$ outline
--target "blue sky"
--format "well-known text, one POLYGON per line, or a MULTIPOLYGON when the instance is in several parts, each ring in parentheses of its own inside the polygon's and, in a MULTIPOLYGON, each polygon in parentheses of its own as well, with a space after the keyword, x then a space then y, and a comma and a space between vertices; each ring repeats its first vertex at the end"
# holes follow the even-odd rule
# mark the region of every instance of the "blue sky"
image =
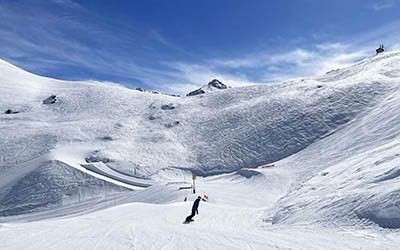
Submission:
POLYGON ((0 58, 36 74, 71 80, 95 80, 121 83, 129 87, 139 87, 181 94, 206 83, 215 77, 232 86, 278 82, 286 79, 321 74, 332 69, 343 67, 373 54, 376 47, 382 42, 390 50, 400 50, 400 0, 337 0, 333 1, 311 0, 289 0, 271 1, 263 0, 148 0, 144 1, 58 0, 0 0, 0 58))

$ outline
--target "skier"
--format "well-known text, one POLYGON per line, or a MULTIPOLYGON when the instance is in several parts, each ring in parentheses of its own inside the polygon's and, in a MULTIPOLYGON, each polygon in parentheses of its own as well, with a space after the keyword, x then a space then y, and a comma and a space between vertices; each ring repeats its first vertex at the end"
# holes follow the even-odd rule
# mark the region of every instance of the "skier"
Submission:
POLYGON ((194 217, 197 212, 198 215, 198 209, 201 198, 201 196, 198 196, 196 200, 194 202, 192 207, 192 211, 191 215, 188 216, 185 221, 186 223, 190 223, 190 222, 195 220, 191 219, 194 217))

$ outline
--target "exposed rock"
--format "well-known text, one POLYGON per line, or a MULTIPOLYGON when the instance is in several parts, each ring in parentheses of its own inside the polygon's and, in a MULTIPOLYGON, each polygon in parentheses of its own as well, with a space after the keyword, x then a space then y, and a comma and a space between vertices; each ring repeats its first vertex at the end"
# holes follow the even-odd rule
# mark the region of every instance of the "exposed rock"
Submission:
POLYGON ((110 136, 102 136, 100 137, 97 138, 103 141, 113 141, 114 139, 110 136))
POLYGON ((109 158, 103 158, 96 155, 93 155, 89 156, 84 160, 88 163, 101 162, 106 163, 110 162, 109 158))
POLYGON ((205 91, 200 88, 200 89, 195 90, 187 94, 187 96, 193 96, 202 94, 207 93, 205 91))
POLYGON ((187 94, 187 96, 191 96, 200 95, 205 93, 210 92, 217 90, 222 90, 230 88, 230 87, 224 84, 218 80, 216 79, 214 79, 211 81, 206 85, 205 85, 202 87, 187 94))
POLYGON ((229 87, 218 80, 216 79, 214 79, 206 85, 211 86, 218 89, 228 89, 229 87))
POLYGON ((102 154, 101 152, 96 150, 97 151, 95 151, 85 158, 85 160, 87 163, 91 163, 100 162, 106 163, 110 162, 110 159, 102 154))
POLYGON ((180 124, 180 122, 178 121, 174 121, 174 122, 163 125, 167 128, 171 128, 176 126, 180 124))
POLYGON ((53 104, 57 102, 58 101, 58 97, 56 95, 52 95, 50 96, 44 100, 43 99, 43 104, 53 104))
POLYGON ((175 105, 172 103, 168 104, 166 104, 161 106, 161 109, 164 110, 170 110, 175 109, 175 105))
POLYGON ((9 109, 7 110, 3 113, 8 114, 16 114, 20 112, 18 111, 16 111, 14 110, 9 109))

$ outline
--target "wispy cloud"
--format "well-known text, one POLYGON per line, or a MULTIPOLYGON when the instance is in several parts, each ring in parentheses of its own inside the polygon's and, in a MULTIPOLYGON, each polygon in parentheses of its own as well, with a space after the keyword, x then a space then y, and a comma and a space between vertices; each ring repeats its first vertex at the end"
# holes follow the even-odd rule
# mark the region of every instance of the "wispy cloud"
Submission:
POLYGON ((237 74, 227 73, 221 72, 206 65, 194 64, 178 62, 179 63, 169 63, 170 69, 180 78, 171 79, 167 80, 167 88, 172 91, 182 94, 199 87, 199 85, 202 85, 208 82, 212 79, 216 78, 223 82, 228 84, 233 87, 243 86, 255 84, 249 80, 246 75, 242 74, 237 74))
POLYGON ((187 78, 195 76, 195 79, 209 79, 213 76, 219 76, 233 86, 241 86, 249 84, 260 83, 277 82, 293 78, 316 75, 324 73, 332 69, 341 68, 349 65, 367 56, 371 52, 364 48, 360 48, 354 51, 351 50, 350 45, 346 45, 341 43, 324 43, 315 45, 311 49, 295 48, 288 51, 277 52, 269 51, 262 51, 239 58, 229 59, 214 59, 204 62, 200 65, 189 65, 175 64, 181 66, 176 69, 182 71, 187 78))
POLYGON ((109 80, 131 82, 131 87, 146 84, 147 88, 182 94, 214 78, 218 78, 235 86, 249 85, 249 80, 245 76, 219 72, 204 65, 196 64, 186 61, 179 62, 175 61, 168 61, 161 56, 151 59, 154 55, 153 50, 158 54, 157 48, 163 47, 170 51, 184 55, 190 58, 194 58, 191 54, 172 43, 156 30, 144 31, 139 31, 134 28, 121 26, 117 27, 122 34, 115 35, 115 27, 109 27, 114 30, 111 34, 104 26, 91 22, 92 14, 82 6, 70 0, 53 0, 52 2, 61 8, 65 15, 59 15, 54 12, 47 11, 43 12, 34 6, 26 11, 17 12, 17 5, 9 4, 0 4, 0 14, 4 21, 0 25, 0 53, 8 60, 24 68, 36 73, 49 72, 62 68, 64 70, 71 68, 79 71, 70 73, 72 76, 83 69, 95 73, 86 80, 95 80, 102 75, 109 75, 109 80), (110 49, 106 44, 115 43, 115 49, 110 49), (39 11, 34 16, 28 12, 39 11), (86 34, 82 40, 80 33, 86 34), (72 31, 74 35, 69 35, 72 31))
POLYGON ((227 80, 228 85, 232 81, 234 86, 273 82, 279 82, 294 78, 314 76, 323 74, 333 69, 343 68, 374 54, 376 48, 379 44, 384 43, 388 49, 400 49, 400 22, 393 22, 379 27, 372 27, 370 31, 361 33, 356 33, 345 40, 339 41, 329 41, 306 46, 300 46, 287 50, 261 50, 254 53, 246 54, 236 58, 216 58, 196 63, 195 65, 185 65, 185 76, 191 75, 195 76, 199 79, 205 79, 213 74, 215 76, 219 75, 227 80))
POLYGON ((141 85, 146 84, 150 87, 155 87, 153 82, 167 76, 169 72, 164 72, 155 65, 164 58, 153 51, 161 47, 167 47, 172 52, 179 50, 156 30, 141 30, 123 23, 112 23, 103 20, 80 5, 71 0, 53 0, 48 2, 40 1, 31 4, 26 8, 20 9, 19 1, 0 3, 0 14, 2 22, 0 24, 0 53, 2 58, 12 62, 21 67, 40 74, 62 69, 67 75, 79 77, 79 71, 93 73, 93 79, 107 77, 107 80, 130 82, 134 85, 141 85))
MULTIPOLYGON (((376 46, 383 43, 389 48, 400 49, 400 22, 393 22, 381 27, 373 27, 367 32, 355 34, 347 39, 332 38, 311 34, 324 42, 310 43, 304 37, 295 43, 281 48, 267 48, 256 50, 233 57, 219 56, 227 53, 215 53, 212 58, 201 57, 192 51, 187 51, 169 39, 155 28, 144 30, 122 23, 112 23, 103 20, 72 0, 53 0, 51 1, 38 1, 40 8, 35 3, 22 10, 19 5, 13 2, 0 3, 0 53, 1 57, 36 73, 61 72, 66 76, 81 78, 80 72, 86 70, 85 79, 122 82, 126 85, 135 86, 145 84, 147 88, 183 94, 215 78, 235 87, 245 85, 284 81, 288 79, 322 74, 330 70, 347 66, 373 53, 376 46), (43 10, 43 4, 51 9, 43 10), (61 8, 54 12, 52 8, 61 8)), ((374 9, 390 8, 383 5, 374 9)))
POLYGON ((80 4, 75 2, 71 0, 52 0, 50 1, 60 5, 64 7, 76 9, 83 10, 85 10, 85 8, 81 5, 80 4))
POLYGON ((388 0, 384 1, 378 1, 372 4, 368 5, 368 8, 373 10, 376 11, 380 11, 386 9, 392 8, 396 4, 394 0, 388 0))

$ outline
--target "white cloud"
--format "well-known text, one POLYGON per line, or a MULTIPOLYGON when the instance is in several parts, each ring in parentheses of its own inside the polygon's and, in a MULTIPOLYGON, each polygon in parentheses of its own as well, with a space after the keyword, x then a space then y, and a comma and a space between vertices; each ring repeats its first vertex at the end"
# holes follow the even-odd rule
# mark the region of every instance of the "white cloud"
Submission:
POLYGON ((219 72, 209 67, 203 65, 186 63, 176 62, 174 63, 168 63, 170 68, 174 73, 175 78, 168 79, 164 79, 165 87, 169 90, 180 94, 184 94, 190 91, 198 88, 203 85, 207 83, 211 80, 215 78, 219 79, 222 82, 232 87, 245 86, 255 84, 249 81, 245 75, 232 74, 219 72))
MULTIPOLYGON (((375 54, 375 50, 381 43, 385 44, 388 50, 400 50, 400 21, 396 21, 377 27, 372 27, 368 32, 356 33, 346 40, 327 42, 311 45, 306 48, 299 47, 286 51, 260 51, 235 58, 217 58, 198 63, 195 67, 190 67, 191 71, 186 64, 185 75, 185 79, 201 79, 203 83, 214 77, 218 78, 220 76, 232 81, 234 86, 242 86, 250 83, 271 82, 279 82, 294 78, 314 76, 323 74, 331 70, 346 67, 367 57, 375 54), (220 72, 232 72, 224 74, 220 72), (236 72, 240 72, 239 77, 236 72)), ((189 84, 193 84, 192 80, 189 84)))
POLYGON ((375 3, 368 6, 370 10, 371 9, 375 11, 379 11, 390 8, 394 7, 395 3, 393 0, 388 0, 386 1, 380 1, 375 3))
POLYGON ((83 10, 85 10, 85 8, 81 5, 80 4, 75 2, 72 0, 53 0, 51 1, 57 4, 61 5, 68 8, 73 8, 83 10))
POLYGON ((395 50, 400 50, 400 42, 396 43, 395 43, 391 45, 392 49, 395 50))
POLYGON ((314 57, 315 57, 315 55, 313 51, 309 51, 301 48, 296 48, 296 49, 283 53, 274 54, 265 59, 265 64, 276 64, 289 63, 293 63, 299 65, 303 65, 307 63, 307 61, 308 61, 314 57))
POLYGON ((168 90, 172 91, 172 93, 175 93, 183 96, 192 91, 199 88, 199 85, 195 84, 187 83, 170 83, 168 86, 168 90))
POLYGON ((320 50, 323 51, 339 50, 343 50, 348 48, 348 45, 347 45, 337 42, 329 43, 331 42, 324 42, 326 43, 317 44, 315 47, 320 50))
MULTIPOLYGON (((175 74, 169 79, 164 79, 167 89, 182 94, 194 89, 206 83, 211 79, 216 78, 234 87, 273 82, 280 82, 294 78, 315 76, 323 74, 331 70, 346 67, 368 56, 374 55, 375 45, 379 45, 378 40, 388 33, 392 35, 396 33, 391 32, 397 25, 391 24, 362 35, 356 34, 357 39, 353 39, 349 42, 327 42, 313 45, 309 49, 297 48, 288 51, 280 52, 262 51, 237 58, 224 59, 220 58, 209 60, 195 64, 180 62, 169 63, 171 70, 175 74), (258 73, 258 77, 254 75, 254 71, 258 73)), ((392 48, 400 48, 400 43, 392 44, 392 48)), ((394 41, 398 35, 385 40, 388 41, 394 41)))
POLYGON ((246 72, 247 69, 251 73, 243 74, 242 78, 247 80, 247 82, 277 82, 286 80, 290 78, 296 78, 321 74, 330 70, 347 66, 368 55, 371 52, 363 48, 358 48, 355 50, 351 50, 351 45, 342 43, 335 42, 331 43, 326 42, 314 45, 311 49, 297 48, 287 51, 280 52, 262 51, 248 55, 241 58, 227 59, 229 60, 216 59, 204 63, 217 72, 222 69, 228 69, 246 72), (251 75, 254 69, 261 75, 259 77, 251 75))
MULTIPOLYGON (((29 8, 20 11, 5 4, 0 4, 0 14, 2 18, 0 25, 0 52, 3 56, 7 54, 17 58, 27 58, 31 60, 23 62, 31 69, 50 69, 45 67, 58 67, 62 65, 73 64, 113 76, 123 76, 130 79, 145 82, 150 88, 175 93, 184 94, 202 85, 215 78, 234 87, 269 82, 278 82, 293 78, 311 76, 321 74, 330 70, 347 66, 365 57, 374 53, 375 46, 384 43, 387 48, 400 49, 400 22, 395 22, 379 27, 373 27, 370 31, 355 35, 344 41, 328 41, 323 43, 296 47, 286 50, 262 50, 237 57, 229 58, 216 58, 208 60, 197 60, 196 56, 172 43, 156 30, 144 32, 148 39, 169 50, 183 55, 186 60, 170 62, 160 56, 153 67, 139 62, 132 56, 123 56, 113 51, 103 50, 99 47, 91 46, 91 43, 100 43, 103 47, 102 41, 113 42, 126 47, 130 52, 135 49, 131 45, 143 35, 136 32, 125 31, 125 27, 117 27, 126 35, 113 37, 114 33, 110 33, 89 22, 82 22, 73 15, 66 15, 58 16, 55 12, 37 13, 29 8), (89 40, 84 42, 68 37, 61 31, 65 28, 83 33, 90 33, 89 40), (24 26, 23 32, 17 31, 16 26, 24 26)), ((70 0, 53 0, 54 3, 85 15, 90 15, 83 7, 70 0)), ((135 48, 139 50, 155 50, 153 44, 145 42, 146 48, 135 48)), ((91 20, 90 16, 85 16, 84 21, 91 20)), ((389 8, 382 5, 375 9, 389 8)))
POLYGON ((2 58, 30 71, 37 73, 47 71, 47 72, 67 66, 72 66, 110 76, 120 77, 122 76, 126 79, 132 79, 132 83, 143 81, 156 89, 156 85, 162 83, 162 79, 178 78, 173 72, 157 69, 137 63, 135 59, 141 56, 135 54, 144 54, 148 50, 152 50, 155 44, 168 47, 172 50, 176 49, 159 33, 155 30, 139 32, 130 26, 114 26, 95 16, 83 7, 71 0, 53 0, 48 2, 37 2, 29 4, 26 8, 21 9, 18 4, 11 2, 0 3, 0 14, 1 18, 0 27, 0 53, 2 58), (54 11, 49 7, 61 8, 63 15, 58 14, 60 10, 54 11), (143 35, 147 36, 145 42, 137 44, 136 40, 143 41, 143 35), (109 48, 108 44, 114 44, 115 48, 109 48), (121 52, 125 48, 128 53, 121 52), (117 54, 113 49, 120 50, 117 54), (113 32, 120 32, 118 36, 113 32))

